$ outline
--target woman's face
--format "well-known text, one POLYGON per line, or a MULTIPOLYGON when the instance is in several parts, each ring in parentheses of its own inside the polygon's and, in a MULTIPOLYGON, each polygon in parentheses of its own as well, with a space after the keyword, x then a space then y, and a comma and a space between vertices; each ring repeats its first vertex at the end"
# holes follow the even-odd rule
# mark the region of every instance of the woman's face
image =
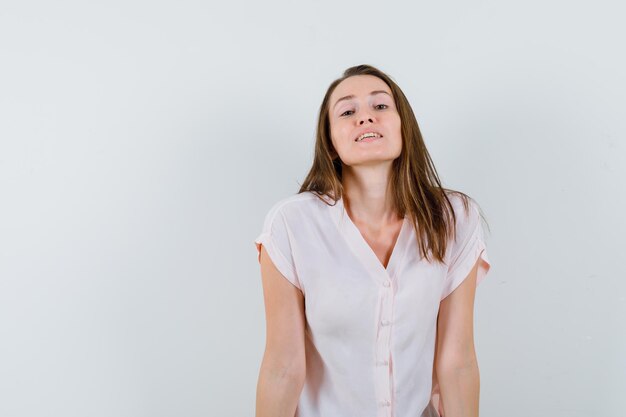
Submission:
POLYGON ((377 77, 369 75, 356 75, 343 80, 335 89, 331 95, 329 102, 329 118, 331 134, 331 141, 343 163, 349 166, 360 165, 370 165, 385 161, 392 161, 400 155, 402 147, 401 122, 391 91, 385 82, 377 77), (361 135, 368 132, 373 132, 378 136, 357 140, 361 135))

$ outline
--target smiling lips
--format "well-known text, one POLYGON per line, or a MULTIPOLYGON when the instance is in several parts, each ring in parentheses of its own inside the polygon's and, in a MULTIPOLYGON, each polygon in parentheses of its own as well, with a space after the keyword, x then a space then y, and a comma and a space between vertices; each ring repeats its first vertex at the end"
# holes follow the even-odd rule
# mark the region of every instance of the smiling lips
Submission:
POLYGON ((376 132, 365 132, 355 139, 355 142, 360 142, 364 140, 368 142, 382 137, 383 136, 376 132), (365 139, 370 139, 371 137, 371 140, 367 140, 365 139))

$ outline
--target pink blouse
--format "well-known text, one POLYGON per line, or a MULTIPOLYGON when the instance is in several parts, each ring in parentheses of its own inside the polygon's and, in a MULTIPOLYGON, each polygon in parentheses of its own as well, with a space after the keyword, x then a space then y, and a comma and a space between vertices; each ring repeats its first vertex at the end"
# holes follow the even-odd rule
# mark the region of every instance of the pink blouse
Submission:
POLYGON ((483 231, 476 205, 470 201, 470 211, 466 214, 460 197, 453 194, 448 195, 457 216, 457 240, 449 243, 445 258, 448 266, 426 261, 419 254, 416 236, 409 219, 405 218, 387 267, 383 266, 345 210, 342 199, 330 207, 312 193, 306 192, 284 198, 274 204, 266 215, 261 234, 255 240, 259 262, 262 243, 275 265, 288 281, 302 291, 305 301, 306 327, 305 343, 306 355, 306 379, 294 417, 416 417, 437 416, 438 388, 433 382, 433 365, 439 303, 466 278, 476 261, 480 258, 477 285, 484 279, 490 267, 483 236, 483 231))

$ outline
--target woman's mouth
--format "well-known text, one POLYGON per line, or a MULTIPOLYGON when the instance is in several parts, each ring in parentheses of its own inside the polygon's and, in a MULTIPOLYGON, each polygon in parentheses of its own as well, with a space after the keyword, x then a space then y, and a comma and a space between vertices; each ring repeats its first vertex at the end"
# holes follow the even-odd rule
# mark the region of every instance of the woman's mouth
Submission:
POLYGON ((372 142, 378 139, 383 138, 381 137, 383 136, 376 132, 366 132, 355 139, 355 142, 372 142))

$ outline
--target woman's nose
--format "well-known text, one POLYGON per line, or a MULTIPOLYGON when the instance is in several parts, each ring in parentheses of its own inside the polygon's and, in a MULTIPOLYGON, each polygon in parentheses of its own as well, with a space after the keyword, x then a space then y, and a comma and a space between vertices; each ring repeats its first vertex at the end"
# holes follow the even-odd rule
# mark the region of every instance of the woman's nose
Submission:
POLYGON ((361 125, 367 120, 371 123, 373 123, 373 117, 368 114, 363 114, 359 119, 359 124, 361 125))

